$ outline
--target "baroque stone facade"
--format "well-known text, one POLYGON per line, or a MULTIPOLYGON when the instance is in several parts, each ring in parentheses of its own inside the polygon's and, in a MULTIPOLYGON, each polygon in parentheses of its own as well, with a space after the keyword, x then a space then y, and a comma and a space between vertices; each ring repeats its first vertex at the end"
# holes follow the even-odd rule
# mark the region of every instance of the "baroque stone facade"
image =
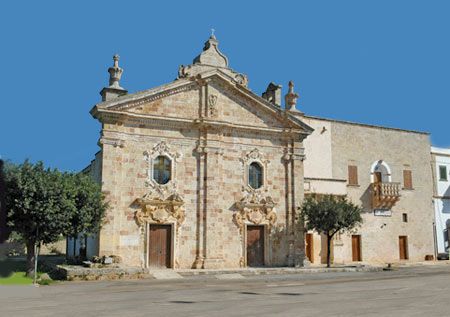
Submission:
POLYGON ((98 176, 111 207, 99 237, 99 255, 119 255, 125 265, 145 267, 164 266, 175 268, 232 268, 250 266, 255 259, 257 265, 276 266, 303 265, 304 254, 303 237, 295 227, 297 210, 303 199, 303 141, 313 130, 299 118, 247 89, 247 77, 229 68, 227 59, 218 49, 218 41, 212 36, 205 44, 204 50, 191 65, 180 67, 177 80, 166 85, 134 94, 127 94, 117 82, 118 56, 109 74, 115 74, 111 85, 102 91, 103 101, 92 108, 91 114, 103 124, 99 143, 101 150, 89 170, 98 176), (249 243, 247 234, 250 227, 261 228, 255 245, 249 243), (256 180, 256 188, 249 185, 256 180), (264 260, 260 263, 256 260, 259 256, 264 260))
POLYGON ((281 86, 271 83, 261 97, 249 90, 247 76, 230 69, 226 56, 219 51, 217 39, 212 35, 191 65, 180 65, 177 80, 162 86, 129 95, 118 83, 123 72, 119 65, 119 57, 114 55, 114 65, 109 69, 110 85, 102 90, 102 102, 94 106, 90 113, 103 125, 99 142, 101 149, 87 170, 101 183, 111 205, 95 248, 99 255, 117 255, 128 266, 183 268, 232 268, 252 266, 301 266, 311 261, 314 265, 324 261, 326 240, 311 232, 306 234, 296 220, 305 193, 345 195, 364 208, 364 224, 353 233, 334 238, 332 252, 335 263, 361 262, 372 263, 397 262, 403 257, 417 262, 433 252, 430 160, 428 135, 423 133, 363 125, 306 116, 295 107, 298 96, 291 81, 283 109, 281 105, 281 86))

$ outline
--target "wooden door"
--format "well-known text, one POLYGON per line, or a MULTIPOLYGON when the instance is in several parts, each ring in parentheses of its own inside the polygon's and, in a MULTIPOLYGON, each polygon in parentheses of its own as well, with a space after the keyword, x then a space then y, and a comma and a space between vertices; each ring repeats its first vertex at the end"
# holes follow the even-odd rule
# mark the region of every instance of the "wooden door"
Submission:
POLYGON ((361 236, 359 235, 352 235, 352 261, 362 261, 361 252, 361 236))
POLYGON ((149 244, 149 267, 167 268, 171 267, 171 225, 150 225, 149 244))
POLYGON ((264 266, 264 226, 247 226, 247 265, 251 267, 259 267, 264 266))
POLYGON ((314 243, 313 234, 309 233, 307 233, 306 236, 306 255, 310 262, 313 263, 314 263, 314 243))
POLYGON ((380 172, 376 172, 375 171, 374 176, 375 183, 381 183, 382 181, 382 173, 380 172))
POLYGON ((408 247, 407 236, 399 236, 399 252, 400 260, 407 260, 408 258, 408 247))

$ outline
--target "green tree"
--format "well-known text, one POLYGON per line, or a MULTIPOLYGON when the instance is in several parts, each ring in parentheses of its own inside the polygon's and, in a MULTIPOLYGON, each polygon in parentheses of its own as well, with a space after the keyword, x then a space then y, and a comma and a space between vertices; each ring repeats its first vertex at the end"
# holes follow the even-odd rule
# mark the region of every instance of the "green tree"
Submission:
POLYGON ((71 215, 69 222, 70 224, 66 233, 66 235, 72 238, 74 244, 73 251, 75 256, 76 243, 77 238, 85 239, 89 236, 99 232, 106 210, 108 206, 104 199, 104 195, 101 191, 101 186, 97 183, 88 175, 80 173, 72 175, 72 184, 75 194, 74 198, 75 210, 71 215))
POLYGON ((308 230, 314 230, 320 234, 326 235, 327 239, 327 267, 330 267, 330 255, 331 243, 333 236, 337 233, 349 232, 361 224, 363 220, 361 216, 362 208, 354 204, 345 197, 339 197, 332 195, 319 195, 306 198, 302 206, 302 221, 305 221, 307 231, 308 230))
POLYGON ((77 238, 80 233, 86 237, 99 231, 107 207, 100 186, 86 174, 63 173, 55 169, 46 169, 41 161, 33 165, 27 160, 22 165, 7 164, 4 174, 6 197, 5 202, 9 229, 19 234, 25 242, 27 253, 27 274, 34 274, 35 246, 55 242, 62 236, 69 236, 77 238))
POLYGON ((8 215, 8 225, 11 230, 21 235, 25 241, 27 252, 27 275, 34 275, 35 247, 41 244, 56 242, 68 229, 70 216, 75 212, 75 205, 74 201, 75 193, 69 179, 70 174, 66 173, 62 173, 55 169, 46 169, 41 161, 33 165, 28 160, 19 165, 8 164, 5 170, 6 200, 6 208, 8 215))

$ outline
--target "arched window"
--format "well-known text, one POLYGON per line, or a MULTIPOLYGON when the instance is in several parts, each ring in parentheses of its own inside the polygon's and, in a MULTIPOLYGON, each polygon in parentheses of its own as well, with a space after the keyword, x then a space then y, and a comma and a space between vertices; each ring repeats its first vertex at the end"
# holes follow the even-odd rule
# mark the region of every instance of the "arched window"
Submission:
POLYGON ((380 160, 373 163, 371 169, 371 182, 374 183, 381 183, 391 182, 391 171, 389 166, 385 161, 381 160, 380 160))
POLYGON ((168 183, 171 179, 171 172, 172 164, 171 160, 167 157, 163 155, 162 155, 155 157, 153 164, 153 179, 159 184, 163 185, 168 183))
POLYGON ((250 185, 253 189, 257 189, 263 186, 263 171, 262 167, 259 163, 255 162, 252 162, 249 167, 249 187, 250 185))

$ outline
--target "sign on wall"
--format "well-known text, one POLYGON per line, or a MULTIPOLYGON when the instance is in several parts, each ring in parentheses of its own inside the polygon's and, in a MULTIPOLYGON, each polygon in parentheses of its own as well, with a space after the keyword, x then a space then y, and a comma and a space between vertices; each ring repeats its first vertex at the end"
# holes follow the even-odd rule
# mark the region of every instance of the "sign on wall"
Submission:
POLYGON ((389 209, 374 209, 374 215, 376 216, 391 217, 392 215, 392 211, 389 209))
POLYGON ((139 245, 139 235, 123 235, 125 236, 120 236, 120 245, 123 246, 135 246, 139 245))

